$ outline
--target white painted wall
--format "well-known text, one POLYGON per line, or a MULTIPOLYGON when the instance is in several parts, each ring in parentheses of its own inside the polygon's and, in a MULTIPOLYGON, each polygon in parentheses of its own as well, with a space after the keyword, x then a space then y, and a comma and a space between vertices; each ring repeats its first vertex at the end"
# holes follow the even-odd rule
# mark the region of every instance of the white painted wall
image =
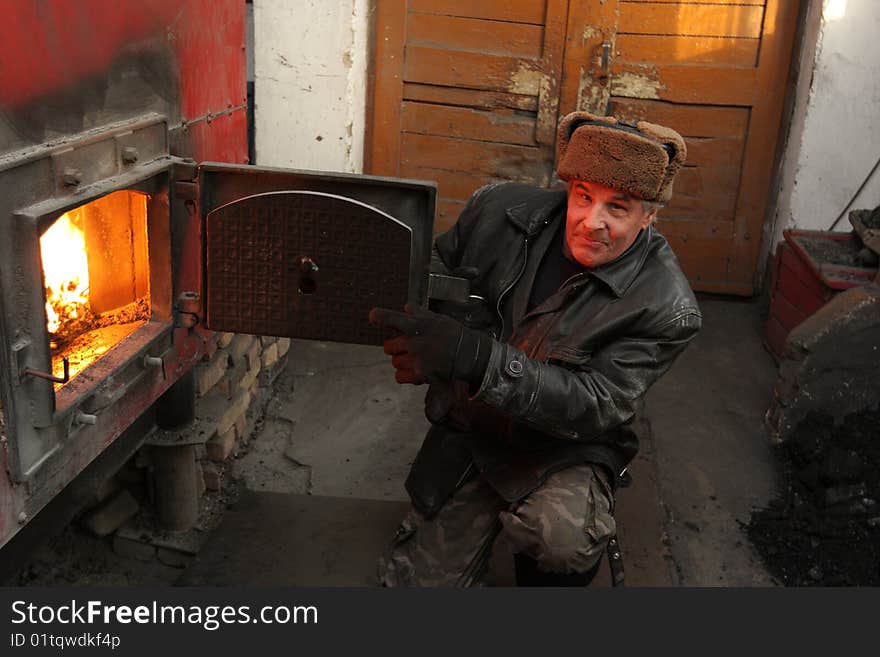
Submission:
POLYGON ((362 173, 366 88, 366 63, 369 0, 253 0, 254 12, 255 146, 257 165, 304 169, 362 173))
MULTIPOLYGON (((804 55, 814 60, 802 62, 801 77, 789 138, 784 156, 773 239, 774 249, 785 228, 798 228, 827 230, 845 207, 880 157, 880 3, 876 0, 814 0, 808 16, 804 55), (817 22, 819 36, 810 41, 810 19, 817 22)), ((877 170, 850 209, 872 208, 880 204, 880 170, 877 170)), ((852 230, 845 215, 837 225, 837 230, 852 230)))

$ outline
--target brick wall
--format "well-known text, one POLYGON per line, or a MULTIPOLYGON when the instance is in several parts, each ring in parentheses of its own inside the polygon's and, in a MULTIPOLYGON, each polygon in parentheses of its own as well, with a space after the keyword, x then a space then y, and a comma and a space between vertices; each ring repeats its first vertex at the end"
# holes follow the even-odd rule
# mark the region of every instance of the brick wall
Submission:
POLYGON ((197 401, 196 406, 197 421, 207 439, 199 453, 206 486, 211 490, 218 490, 221 485, 224 463, 249 441, 254 421, 261 413, 270 391, 272 381, 283 368, 290 345, 289 338, 259 337, 241 334, 224 333, 218 337, 216 350, 206 356, 207 360, 197 365, 195 373, 197 401))

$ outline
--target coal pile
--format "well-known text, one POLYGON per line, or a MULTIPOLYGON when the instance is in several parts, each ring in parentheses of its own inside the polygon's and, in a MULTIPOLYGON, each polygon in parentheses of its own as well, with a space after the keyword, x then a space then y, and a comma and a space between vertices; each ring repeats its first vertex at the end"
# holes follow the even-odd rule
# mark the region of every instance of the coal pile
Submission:
POLYGON ((880 586, 880 409, 870 412, 847 415, 837 426, 829 415, 809 414, 789 439, 779 449, 783 471, 783 488, 778 498, 767 507, 753 512, 747 531, 771 574, 785 586, 880 586))

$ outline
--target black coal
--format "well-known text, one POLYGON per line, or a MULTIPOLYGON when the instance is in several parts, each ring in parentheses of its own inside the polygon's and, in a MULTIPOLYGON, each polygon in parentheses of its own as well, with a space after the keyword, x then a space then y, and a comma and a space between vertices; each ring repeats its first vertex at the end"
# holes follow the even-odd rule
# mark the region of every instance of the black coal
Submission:
POLYGON ((849 415, 836 425, 833 418, 824 414, 810 414, 779 450, 783 484, 779 496, 766 507, 753 512, 747 531, 771 574, 785 586, 880 586, 880 409, 874 411, 849 415))

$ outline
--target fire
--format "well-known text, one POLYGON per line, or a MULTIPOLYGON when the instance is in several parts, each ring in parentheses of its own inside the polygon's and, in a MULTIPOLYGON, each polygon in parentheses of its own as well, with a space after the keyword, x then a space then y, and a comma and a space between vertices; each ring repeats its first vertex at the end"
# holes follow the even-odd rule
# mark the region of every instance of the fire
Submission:
POLYGON ((78 208, 61 215, 44 234, 40 240, 46 295, 47 326, 49 333, 56 333, 65 321, 85 316, 88 306, 89 284, 89 275, 85 236, 83 228, 83 211, 78 208))

